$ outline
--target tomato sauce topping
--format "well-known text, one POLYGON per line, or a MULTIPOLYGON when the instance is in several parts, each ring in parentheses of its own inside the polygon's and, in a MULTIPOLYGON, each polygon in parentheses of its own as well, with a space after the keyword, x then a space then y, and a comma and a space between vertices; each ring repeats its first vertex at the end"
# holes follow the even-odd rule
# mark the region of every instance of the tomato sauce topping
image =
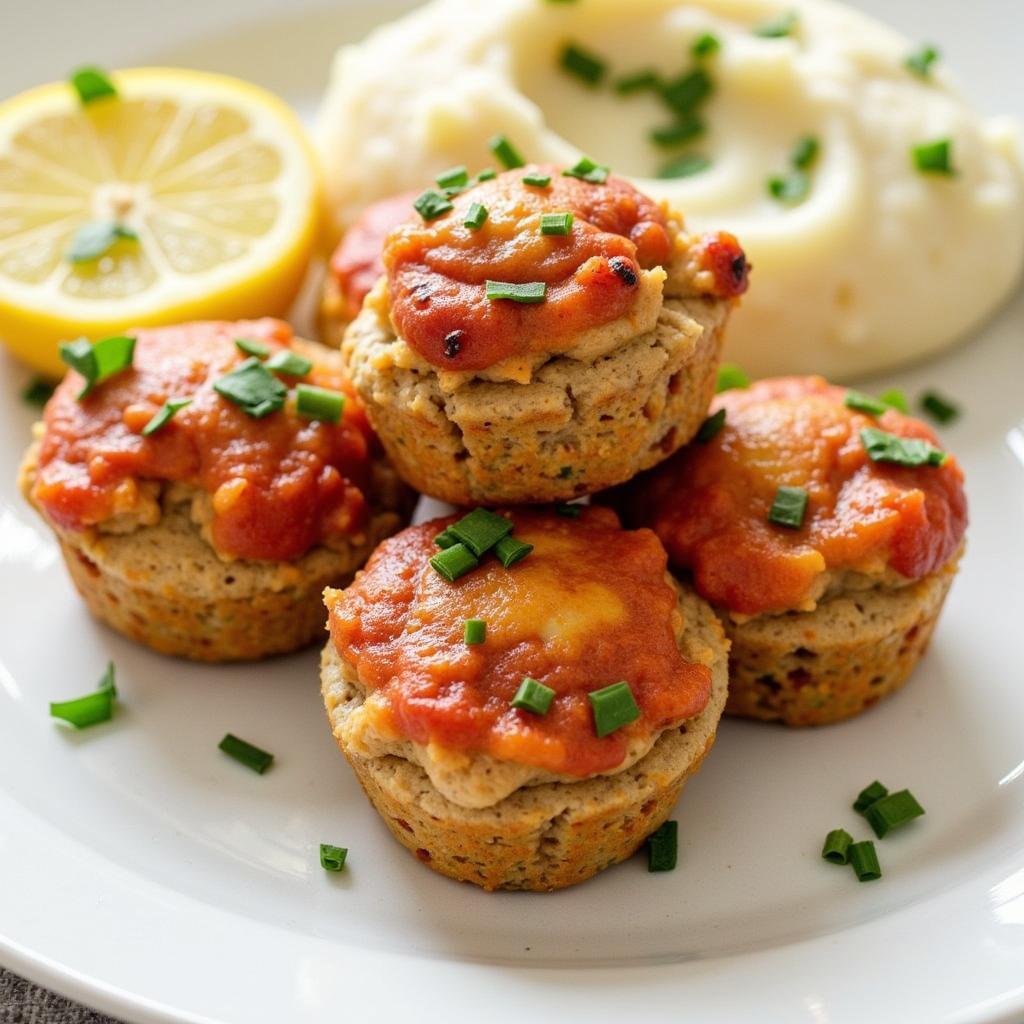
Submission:
POLYGON ((951 455, 942 466, 905 467, 870 460, 859 435, 861 429, 874 426, 899 436, 937 442, 929 427, 892 409, 875 419, 844 406, 845 389, 814 377, 769 379, 718 395, 711 410, 726 409, 725 427, 708 443, 690 445, 633 489, 628 499, 632 516, 658 533, 675 565, 692 571, 697 590, 709 601, 739 614, 753 614, 798 609, 812 599, 823 573, 836 569, 878 574, 888 566, 907 579, 918 579, 944 566, 958 551, 966 528, 967 512, 962 469, 951 455), (778 486, 805 487, 809 500, 802 529, 791 529, 769 523, 768 517, 778 486))
POLYGON ((422 744, 435 743, 450 750, 476 753, 578 777, 615 769, 624 761, 629 743, 700 713, 710 695, 710 669, 683 660, 672 629, 677 594, 666 578, 667 554, 649 530, 625 531, 609 509, 590 508, 574 521, 545 511, 514 510, 515 537, 536 546, 532 554, 508 570, 493 558, 451 584, 427 564, 437 550, 432 538, 455 518, 413 527, 382 543, 362 575, 332 602, 329 630, 340 654, 353 664, 392 733, 422 744), (642 713, 637 721, 603 738, 597 738, 587 693, 626 680, 642 713), (527 675, 557 691, 549 712, 543 716, 510 707, 516 692, 527 675), (469 646, 463 640, 464 619, 483 618, 487 625, 485 644, 469 646))
POLYGON ((581 332, 613 322, 628 313, 638 292, 640 270, 665 264, 671 255, 672 241, 663 212, 657 204, 620 178, 610 177, 601 185, 563 176, 561 168, 537 166, 506 172, 453 198, 454 209, 426 224, 418 215, 415 222, 397 228, 386 240, 383 259, 389 278, 392 323, 401 337, 429 363, 450 371, 483 370, 509 357, 560 351, 572 346, 581 332), (519 284, 543 282, 547 285, 545 301, 532 305, 485 298, 485 282, 489 280, 519 284), (571 212, 575 219, 568 236, 540 234, 541 213, 571 212), (478 202, 488 210, 488 219, 478 231, 463 225, 470 205, 478 202), (528 173, 552 176, 548 187, 527 186, 522 179, 528 173))
POLYGON ((257 420, 213 390, 213 383, 247 357, 234 346, 236 337, 257 340, 273 352, 287 348, 292 340, 291 328, 279 321, 267 319, 243 323, 205 322, 136 331, 133 367, 106 381, 80 402, 76 399, 84 380, 71 370, 47 405, 34 496, 57 526, 77 531, 104 523, 123 511, 139 481, 179 482, 205 490, 212 496, 212 539, 217 550, 225 555, 252 559, 293 560, 324 540, 357 532, 368 518, 364 490, 368 483, 372 436, 363 410, 340 370, 317 364, 304 382, 346 393, 345 411, 338 425, 298 417, 291 396, 283 409, 257 420), (146 438, 140 432, 168 398, 192 398, 166 426, 146 438))

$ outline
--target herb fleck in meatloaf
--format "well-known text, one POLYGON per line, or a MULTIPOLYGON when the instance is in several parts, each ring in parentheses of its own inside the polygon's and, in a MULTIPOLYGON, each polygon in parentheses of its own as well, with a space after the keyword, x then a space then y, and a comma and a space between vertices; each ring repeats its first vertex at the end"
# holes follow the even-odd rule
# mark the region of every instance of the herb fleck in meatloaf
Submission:
MULTIPOLYGON (((666 458, 696 432, 711 399, 724 329, 731 307, 747 285, 747 264, 731 235, 687 235, 679 217, 662 209, 622 180, 583 181, 553 167, 530 167, 469 188, 453 199, 451 211, 401 224, 389 236, 382 256, 385 272, 345 336, 343 352, 373 424, 401 477, 420 491, 457 504, 538 502, 569 499, 618 483, 666 458), (481 228, 466 227, 474 204, 488 211, 481 228), (561 217, 560 234, 543 234, 542 217, 561 217), (507 298, 509 284, 534 292, 507 298), (542 187, 525 184, 524 177, 550 182, 542 187)), ((351 297, 352 283, 346 280, 333 286, 351 297)))

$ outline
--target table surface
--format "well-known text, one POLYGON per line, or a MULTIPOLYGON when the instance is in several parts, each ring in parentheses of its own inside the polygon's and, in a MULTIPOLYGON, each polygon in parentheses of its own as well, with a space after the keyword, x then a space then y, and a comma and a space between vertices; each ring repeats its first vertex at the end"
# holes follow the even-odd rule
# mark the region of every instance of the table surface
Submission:
POLYGON ((34 985, 15 975, 0 968, 0 1024, 118 1024, 114 1019, 101 1015, 34 985))

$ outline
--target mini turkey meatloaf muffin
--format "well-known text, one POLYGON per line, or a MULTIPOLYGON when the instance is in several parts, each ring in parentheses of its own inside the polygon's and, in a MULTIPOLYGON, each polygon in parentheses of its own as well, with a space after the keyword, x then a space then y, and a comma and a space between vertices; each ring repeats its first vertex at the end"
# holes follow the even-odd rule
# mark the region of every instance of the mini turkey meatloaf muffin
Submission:
POLYGON ((627 519, 652 527, 665 544, 674 567, 691 575, 695 589, 719 611, 731 641, 729 713, 799 726, 822 724, 854 716, 903 684, 927 646, 962 553, 967 516, 962 470, 925 425, 865 396, 812 377, 771 379, 720 394, 699 440, 648 476, 624 488, 627 519))
POLYGON ((20 473, 21 490, 56 533, 72 578, 91 611, 110 626, 160 652, 208 661, 251 659, 289 651, 310 643, 323 627, 322 589, 348 582, 379 540, 402 526, 407 493, 378 451, 359 401, 350 391, 338 353, 292 337, 290 327, 277 320, 237 323, 210 322, 136 331, 133 338, 75 343, 66 357, 83 372, 71 370, 48 404, 20 473), (119 372, 102 381, 113 357, 119 360, 119 372))
POLYGON ((687 235, 680 219, 624 181, 596 168, 583 180, 550 166, 529 166, 471 185, 450 199, 431 191, 416 201, 418 213, 389 234, 382 253, 385 272, 346 333, 343 350, 368 415, 400 475, 420 491, 459 505, 567 500, 620 482, 664 459, 694 434, 712 397, 723 332, 732 305, 747 286, 747 263, 732 235, 687 235))
POLYGON ((381 545, 347 591, 327 591, 330 638, 322 657, 322 690, 334 735, 368 796, 399 841, 435 871, 491 889, 553 890, 579 882, 630 855, 668 816, 687 777, 695 772, 713 742, 727 691, 727 643, 711 608, 666 573, 667 555, 651 531, 625 531, 610 509, 588 508, 576 519, 539 509, 495 513, 479 508, 459 522, 454 517, 407 529, 381 545), (478 562, 471 551, 493 545, 478 562))

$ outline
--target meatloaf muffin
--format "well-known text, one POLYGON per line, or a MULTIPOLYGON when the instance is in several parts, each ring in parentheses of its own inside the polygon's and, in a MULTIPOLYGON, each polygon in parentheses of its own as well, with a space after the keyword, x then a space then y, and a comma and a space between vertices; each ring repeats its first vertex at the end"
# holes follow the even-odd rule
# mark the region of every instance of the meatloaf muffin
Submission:
MULTIPOLYGON (((381 255, 385 271, 344 337, 343 352, 374 427, 402 478, 421 492, 461 505, 568 500, 613 485, 664 459, 694 434, 711 400, 726 319, 747 284, 747 263, 733 236, 686 234, 681 218, 599 168, 577 177, 557 167, 529 166, 465 187, 451 198, 430 191, 416 201, 417 212, 388 235, 381 255)), ((335 284, 345 295, 359 294, 355 274, 368 277, 355 249, 367 253, 364 234, 340 265, 347 275, 335 284)), ((394 206, 375 217, 378 224, 401 212, 394 206)))
POLYGON ((962 554, 967 513, 961 468, 925 425, 864 395, 812 378, 775 378, 719 395, 700 440, 616 497, 630 523, 651 526, 665 544, 674 568, 690 576, 697 591, 717 609, 731 640, 729 713, 798 726, 830 723, 856 714, 903 685, 926 648, 962 554))
POLYGON ((322 589, 347 583, 381 539, 404 525, 409 495, 379 453, 358 399, 350 390, 337 352, 294 338, 284 322, 265 320, 239 323, 200 323, 134 332, 134 348, 120 346, 124 368, 101 382, 109 344, 78 342, 70 358, 84 373, 71 370, 48 404, 20 473, 21 490, 56 534, 73 581, 93 614, 110 626, 157 651, 205 661, 252 659, 293 650, 311 642, 323 626, 322 589))
POLYGON ((494 513, 479 508, 462 520, 448 518, 406 530, 382 544, 347 591, 327 590, 330 638, 321 658, 323 694, 334 735, 368 796, 398 840, 433 870, 486 888, 552 890, 580 882, 630 855, 669 815, 686 778, 696 770, 713 743, 727 691, 727 643, 710 607, 666 574, 667 554, 651 531, 624 531, 610 509, 590 508, 574 519, 541 509, 494 513), (472 554, 490 544, 492 553, 472 554))

